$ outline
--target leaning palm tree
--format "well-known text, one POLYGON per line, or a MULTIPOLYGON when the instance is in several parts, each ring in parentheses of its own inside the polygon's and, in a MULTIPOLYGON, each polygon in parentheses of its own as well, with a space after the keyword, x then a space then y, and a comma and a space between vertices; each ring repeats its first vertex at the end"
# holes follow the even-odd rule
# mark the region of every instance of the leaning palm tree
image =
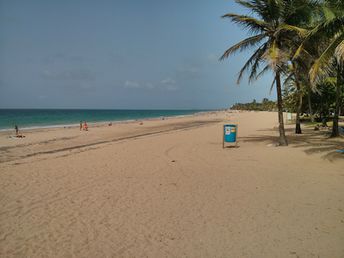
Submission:
POLYGON ((288 32, 282 29, 287 25, 293 27, 287 23, 298 15, 301 17, 303 8, 310 1, 302 0, 236 0, 236 2, 250 11, 252 15, 241 15, 230 13, 223 15, 224 18, 229 18, 233 22, 242 26, 250 32, 251 36, 234 45, 225 51, 220 60, 227 58, 236 52, 245 50, 249 48, 254 48, 254 52, 241 69, 238 76, 237 83, 240 83, 244 73, 249 71, 249 82, 256 80, 269 69, 273 72, 274 76, 273 84, 276 83, 279 130, 279 145, 284 146, 288 145, 285 133, 283 118, 283 112, 282 93, 281 78, 289 60, 288 52, 289 52, 287 44, 288 32))

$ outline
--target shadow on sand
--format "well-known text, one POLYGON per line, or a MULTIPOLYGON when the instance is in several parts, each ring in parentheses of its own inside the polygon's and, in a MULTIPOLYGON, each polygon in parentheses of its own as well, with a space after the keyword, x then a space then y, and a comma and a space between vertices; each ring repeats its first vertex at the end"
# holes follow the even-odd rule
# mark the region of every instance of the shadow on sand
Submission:
MULTIPOLYGON (((344 159, 344 154, 336 151, 344 149, 344 137, 330 138, 330 132, 326 131, 314 131, 308 128, 303 129, 303 134, 298 134, 298 135, 294 133, 294 128, 287 128, 286 131, 289 147, 296 148, 302 148, 306 154, 317 154, 321 153, 323 158, 330 161, 334 161, 340 159, 344 159)), ((240 137, 240 142, 251 142, 271 144, 278 144, 278 135, 277 137, 278 129, 276 128, 272 129, 258 130, 266 133, 265 135, 242 137, 240 137), (273 131, 277 135, 275 136, 270 135, 273 131)))

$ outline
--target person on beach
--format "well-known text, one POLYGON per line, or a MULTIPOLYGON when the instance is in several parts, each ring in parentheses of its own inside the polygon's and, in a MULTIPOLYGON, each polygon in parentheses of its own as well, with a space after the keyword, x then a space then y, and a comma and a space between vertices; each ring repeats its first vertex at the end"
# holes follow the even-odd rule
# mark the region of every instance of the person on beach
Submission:
POLYGON ((80 131, 81 131, 83 127, 82 122, 81 120, 80 122, 80 131))
POLYGON ((16 136, 14 137, 19 138, 24 138, 25 136, 26 135, 19 134, 19 129, 17 125, 16 124, 14 128, 15 130, 16 136))
POLYGON ((84 130, 87 131, 88 131, 88 126, 86 121, 84 121, 84 130))

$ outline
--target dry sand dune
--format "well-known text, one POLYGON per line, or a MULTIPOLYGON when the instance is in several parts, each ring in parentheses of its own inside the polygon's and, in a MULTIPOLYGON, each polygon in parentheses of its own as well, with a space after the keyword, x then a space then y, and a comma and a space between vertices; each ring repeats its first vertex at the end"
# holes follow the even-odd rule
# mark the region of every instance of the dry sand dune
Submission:
POLYGON ((138 122, 93 128, 88 132, 79 132, 77 128, 45 130, 29 132, 24 140, 9 139, 4 133, 0 137, 1 150, 0 178, 0 257, 331 257, 344 257, 344 155, 333 152, 339 148, 344 148, 343 140, 329 140, 318 132, 307 131, 300 137, 290 136, 291 146, 277 148, 272 146, 276 138, 276 113, 252 112, 234 113, 219 112, 210 114, 156 121, 145 121, 142 126, 138 122), (239 148, 222 149, 222 124, 229 121, 239 123, 239 148))

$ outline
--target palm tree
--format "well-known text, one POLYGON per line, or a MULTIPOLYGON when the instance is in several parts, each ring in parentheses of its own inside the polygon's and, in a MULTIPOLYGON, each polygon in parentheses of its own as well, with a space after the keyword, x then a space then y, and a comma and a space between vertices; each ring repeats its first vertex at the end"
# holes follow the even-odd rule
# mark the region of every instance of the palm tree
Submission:
POLYGON ((289 95, 291 93, 289 89, 293 89, 292 95, 292 99, 297 101, 293 104, 293 110, 295 107, 296 111, 295 132, 297 134, 302 134, 301 124, 301 120, 300 117, 303 101, 303 97, 304 93, 303 86, 301 83, 301 73, 299 65, 295 62, 292 62, 292 64, 289 68, 289 74, 286 78, 284 82, 284 88, 289 90, 288 91, 289 95))
MULTIPOLYGON (((291 80, 296 90, 296 100, 295 107, 296 113, 295 134, 302 134, 300 116, 303 104, 303 98, 308 87, 309 89, 310 83, 308 77, 308 73, 313 59, 312 56, 293 58, 298 48, 305 38, 314 23, 314 20, 318 13, 320 5, 317 1, 307 0, 303 1, 297 0, 299 1, 284 1, 286 10, 284 16, 284 24, 280 24, 280 34, 283 33, 284 45, 288 47, 289 50, 288 55, 290 65, 286 71, 286 82, 291 80)), ((309 103, 309 108, 311 112, 310 101, 309 103)))
POLYGON ((244 72, 249 71, 249 83, 257 79, 265 72, 270 69, 274 71, 274 78, 273 83, 276 83, 279 129, 279 145, 284 146, 288 145, 287 138, 286 140, 283 118, 283 109, 281 87, 281 68, 283 64, 283 52, 281 48, 281 42, 275 35, 279 28, 281 7, 278 1, 264 1, 254 0, 248 1, 240 0, 236 0, 237 3, 249 9, 257 18, 253 16, 233 14, 234 13, 228 13, 222 16, 224 18, 229 18, 233 22, 242 26, 248 30, 253 35, 245 39, 234 45, 225 51, 220 60, 227 58, 235 52, 245 50, 249 48, 255 47, 253 55, 249 58, 241 69, 238 76, 237 83, 239 84, 243 76, 244 72), (263 69, 259 71, 260 65, 264 65, 263 69))
MULTIPOLYGON (((312 58, 308 57, 310 58, 299 58, 295 60, 291 60, 292 66, 292 71, 290 75, 294 77, 294 82, 296 89, 297 96, 296 109, 296 118, 295 133, 298 134, 302 134, 301 126, 301 122, 300 115, 302 110, 303 102, 303 98, 309 90, 311 88, 310 84, 311 85, 308 77, 308 73, 310 69, 311 63, 312 58)), ((312 121, 312 111, 311 107, 310 98, 308 98, 308 104, 310 112, 311 119, 312 121)))
POLYGON ((323 8, 317 24, 308 34, 296 52, 294 57, 299 57, 303 51, 317 57, 310 69, 309 76, 311 82, 315 85, 326 77, 335 70, 337 75, 336 92, 337 90, 336 99, 336 106, 334 114, 332 132, 331 136, 334 137, 339 136, 339 130, 338 126, 339 114, 342 101, 342 90, 344 79, 344 2, 341 0, 325 0, 323 3, 323 8), (307 45, 317 45, 317 53, 308 49, 307 45))
POLYGON ((245 72, 249 72, 249 83, 257 79, 268 70, 272 70, 274 74, 273 84, 276 83, 279 130, 279 145, 284 146, 288 145, 285 133, 283 118, 283 105, 282 100, 281 77, 289 59, 288 54, 289 51, 286 43, 290 34, 288 30, 283 30, 285 26, 294 27, 290 24, 293 19, 300 20, 309 1, 303 0, 236 0, 236 3, 250 10, 252 15, 241 15, 230 13, 224 15, 221 17, 231 19, 232 22, 242 26, 249 31, 252 35, 229 48, 225 51, 220 60, 227 58, 234 53, 239 51, 243 51, 249 48, 254 48, 254 52, 241 69, 238 76, 237 83, 239 83, 245 72), (260 70, 262 64, 263 68, 260 70))

